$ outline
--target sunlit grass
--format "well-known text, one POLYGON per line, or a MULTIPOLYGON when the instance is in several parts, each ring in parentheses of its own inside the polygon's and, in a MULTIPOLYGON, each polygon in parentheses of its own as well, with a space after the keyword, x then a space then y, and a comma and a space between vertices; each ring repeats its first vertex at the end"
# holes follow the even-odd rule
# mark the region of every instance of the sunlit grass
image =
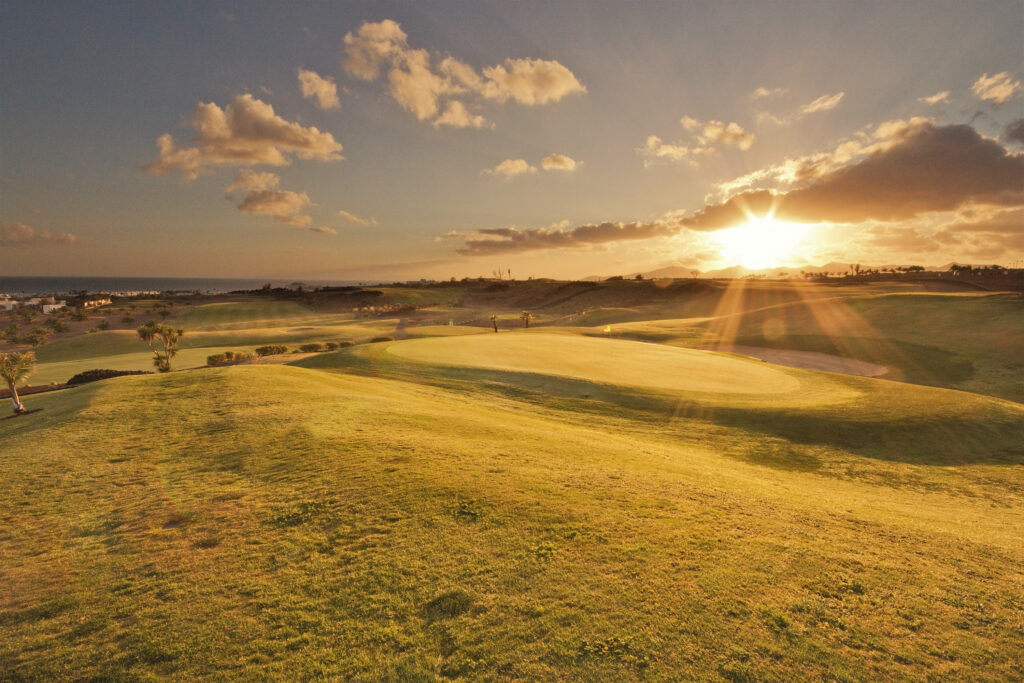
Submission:
MULTIPOLYGON (((6 494, 0 502, 4 518, 0 663, 17 677, 86 676, 287 677, 572 679, 701 678, 715 672, 753 678, 880 678, 933 672, 950 677, 1012 677, 1023 651, 1014 625, 1020 620, 1021 587, 1012 578, 1020 561, 1024 482, 1015 468, 984 460, 949 468, 925 464, 950 438, 987 440, 963 451, 978 457, 1010 439, 1019 426, 993 420, 1003 404, 907 385, 889 407, 860 402, 832 413, 884 436, 886 427, 870 420, 957 410, 964 419, 956 435, 921 430, 886 461, 871 456, 873 445, 828 446, 834 427, 805 420, 787 439, 752 413, 726 416, 732 425, 684 417, 670 422, 657 407, 581 398, 570 379, 552 377, 543 390, 504 388, 470 368, 437 378, 391 354, 391 379, 286 367, 256 366, 113 380, 58 394, 28 397, 34 417, 0 422, 6 494)), ((315 358, 320 365, 364 353, 387 360, 386 344, 315 358)))

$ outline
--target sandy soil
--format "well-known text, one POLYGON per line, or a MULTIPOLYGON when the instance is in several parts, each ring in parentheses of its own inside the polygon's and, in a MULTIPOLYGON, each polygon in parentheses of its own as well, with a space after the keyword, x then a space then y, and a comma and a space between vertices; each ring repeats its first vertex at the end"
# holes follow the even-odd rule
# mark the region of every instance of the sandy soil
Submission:
POLYGON ((869 377, 880 377, 889 373, 889 367, 881 365, 819 352, 776 349, 739 345, 722 345, 710 347, 700 347, 704 350, 709 350, 740 354, 784 366, 869 377))

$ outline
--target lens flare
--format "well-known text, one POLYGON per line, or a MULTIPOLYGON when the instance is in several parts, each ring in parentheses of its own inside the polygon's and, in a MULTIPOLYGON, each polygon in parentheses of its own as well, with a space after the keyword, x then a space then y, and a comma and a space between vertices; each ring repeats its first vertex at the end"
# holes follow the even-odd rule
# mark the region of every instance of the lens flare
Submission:
POLYGON ((746 225, 717 231, 712 237, 721 248, 723 260, 729 264, 738 264, 748 268, 755 269, 785 265, 793 261, 813 228, 811 225, 781 222, 770 218, 753 218, 746 225))

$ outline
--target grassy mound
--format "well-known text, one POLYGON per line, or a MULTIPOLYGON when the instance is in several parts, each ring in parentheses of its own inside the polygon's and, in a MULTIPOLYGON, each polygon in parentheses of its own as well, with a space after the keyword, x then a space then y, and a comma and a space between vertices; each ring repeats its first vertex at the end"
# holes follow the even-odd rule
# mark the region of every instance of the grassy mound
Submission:
POLYGON ((412 340, 390 345, 387 351, 402 358, 441 365, 556 375, 595 382, 680 392, 757 394, 769 400, 800 390, 800 382, 784 371, 759 362, 717 354, 637 342, 545 334, 483 334, 452 339, 441 338, 412 340))
MULTIPOLYGON (((1024 651, 1018 632, 1024 595, 1015 577, 1024 556, 1024 474, 996 460, 948 468, 882 459, 781 434, 776 423, 798 407, 765 414, 763 432, 752 428, 752 410, 716 394, 716 411, 739 410, 748 426, 728 426, 696 414, 653 411, 661 395, 627 409, 613 402, 523 390, 467 367, 434 377, 428 365, 403 360, 382 345, 317 357, 321 364, 376 363, 393 379, 285 366, 250 366, 113 379, 72 390, 26 398, 32 419, 0 421, 3 481, 0 580, 0 668, 17 678, 102 677, 309 677, 408 680, 495 678, 597 680, 724 677, 732 680, 1020 677, 1024 651)), ((936 432, 927 443, 890 446, 932 449, 952 439, 1008 442, 1020 436, 1020 408, 969 394, 850 378, 861 396, 845 406, 853 430, 888 433, 877 421, 900 405, 960 404, 960 434, 936 432), (875 384, 902 388, 890 405, 871 405, 885 394, 864 389, 875 384)), ((843 412, 837 407, 821 433, 836 430, 843 412)), ((551 383, 580 382, 553 375, 551 383)))

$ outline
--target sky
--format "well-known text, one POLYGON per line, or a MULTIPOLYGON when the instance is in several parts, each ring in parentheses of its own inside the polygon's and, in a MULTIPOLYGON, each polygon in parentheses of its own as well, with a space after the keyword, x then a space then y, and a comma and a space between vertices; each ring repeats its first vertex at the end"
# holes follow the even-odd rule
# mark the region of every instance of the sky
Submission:
POLYGON ((0 275, 95 275, 330 279, 490 277, 500 268, 516 278, 627 274, 674 266, 703 270, 733 266, 802 268, 834 261, 875 265, 993 263, 1024 268, 1024 4, 1013 1, 583 2, 50 2, 11 0, 0 4, 0 275))

